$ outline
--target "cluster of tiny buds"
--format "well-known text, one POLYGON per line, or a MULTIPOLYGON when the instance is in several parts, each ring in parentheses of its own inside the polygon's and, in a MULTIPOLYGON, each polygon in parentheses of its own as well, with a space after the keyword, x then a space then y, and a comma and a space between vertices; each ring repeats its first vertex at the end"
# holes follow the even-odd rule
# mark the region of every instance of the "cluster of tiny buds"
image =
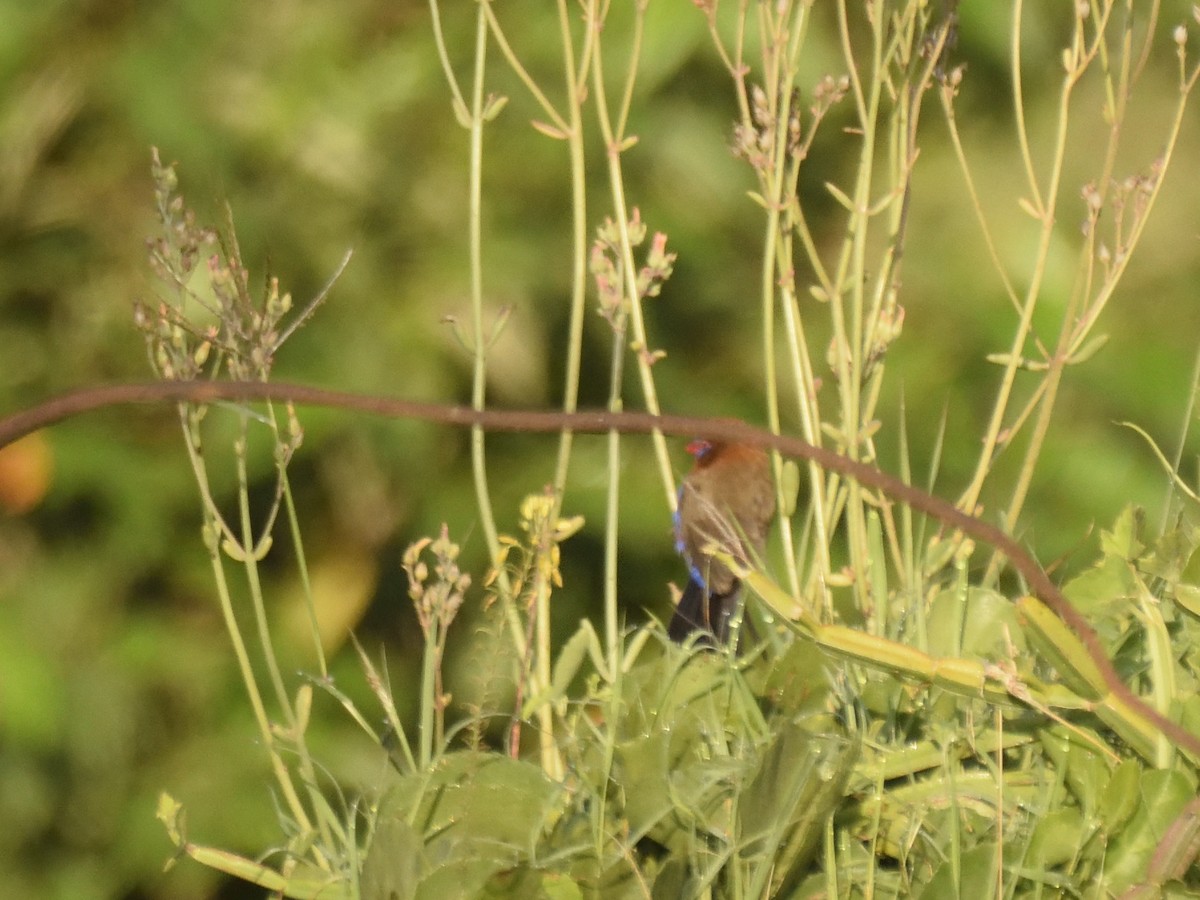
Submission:
MULTIPOLYGON (((789 155, 799 157, 803 155, 805 145, 801 115, 800 91, 794 88, 789 91, 786 100, 786 109, 776 109, 771 97, 761 85, 752 85, 750 91, 750 121, 737 124, 734 129, 733 148, 734 155, 747 161, 756 171, 765 172, 773 170, 781 119, 785 127, 784 148, 789 155)), ((838 76, 826 75, 814 86, 809 110, 814 127, 832 107, 843 99, 850 87, 850 78, 846 75, 838 76)))
MULTIPOLYGON (((1112 212, 1112 234, 1116 247, 1114 254, 1103 241, 1097 247, 1097 256, 1101 262, 1107 264, 1114 259, 1119 262, 1124 261, 1128 248, 1128 234, 1147 215, 1154 193, 1158 189, 1163 173, 1163 161, 1161 157, 1154 160, 1147 172, 1111 182, 1112 196, 1108 203, 1112 212)), ((1081 196, 1085 205, 1086 213, 1081 228, 1084 235, 1091 235, 1096 227, 1106 203, 1105 198, 1094 182, 1088 182, 1081 188, 1081 196)))
POLYGON ((447 525, 443 524, 438 539, 423 538, 409 545, 402 556, 402 565, 409 579, 409 594, 413 602, 421 629, 427 638, 432 634, 435 624, 441 631, 451 623, 460 609, 471 581, 470 574, 461 571, 457 563, 461 547, 449 538, 447 525), (432 553, 434 561, 433 572, 436 578, 429 584, 430 571, 428 564, 421 558, 427 548, 432 553))
POLYGON ((850 80, 848 75, 844 74, 836 78, 831 75, 824 76, 818 83, 814 89, 814 100, 811 109, 815 117, 821 115, 844 98, 850 87, 850 80))
POLYGON ((281 291, 277 278, 269 278, 260 302, 256 303, 250 297, 248 274, 237 253, 236 245, 222 253, 211 249, 218 242, 214 231, 197 226, 194 216, 177 193, 178 180, 173 166, 163 165, 155 149, 151 165, 162 233, 146 242, 150 264, 163 285, 162 298, 152 303, 134 303, 134 323, 146 337, 151 365, 162 379, 189 380, 200 376, 211 359, 213 366, 225 365, 231 377, 238 380, 267 380, 275 352, 282 341, 280 325, 292 308, 291 294, 281 291))
MULTIPOLYGON (((624 255, 621 231, 614 219, 607 218, 599 228, 590 252, 589 269, 596 283, 599 300, 599 312, 617 333, 623 333, 629 304, 625 281, 624 255)), ((651 239, 644 263, 637 271, 635 289, 639 300, 657 296, 672 273, 676 254, 667 250, 667 235, 656 231, 651 239)), ((632 217, 626 225, 626 234, 630 249, 640 246, 646 239, 648 230, 640 215, 640 211, 635 206, 632 217)), ((662 351, 646 351, 644 347, 636 346, 632 349, 642 354, 651 364, 664 355, 662 351)))

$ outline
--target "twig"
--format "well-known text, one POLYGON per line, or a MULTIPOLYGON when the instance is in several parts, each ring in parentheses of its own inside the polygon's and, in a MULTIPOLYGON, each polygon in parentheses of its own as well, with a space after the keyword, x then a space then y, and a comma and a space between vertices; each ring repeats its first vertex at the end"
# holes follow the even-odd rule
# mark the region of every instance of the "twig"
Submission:
POLYGON ((208 403, 218 401, 287 401, 304 405, 330 407, 389 417, 505 432, 552 433, 566 429, 584 433, 614 432, 690 436, 746 443, 809 461, 875 489, 999 550, 1042 601, 1078 635, 1111 691, 1145 717, 1182 748, 1200 759, 1200 737, 1163 715, 1129 688, 1115 671, 1097 635, 1083 615, 1074 608, 1036 560, 1018 542, 995 525, 963 512, 947 501, 908 484, 872 466, 793 437, 776 435, 738 420, 631 412, 470 409, 462 406, 429 403, 283 383, 172 381, 168 382, 104 384, 67 393, 0 420, 0 448, 39 429, 88 412, 119 405, 164 403, 208 403))

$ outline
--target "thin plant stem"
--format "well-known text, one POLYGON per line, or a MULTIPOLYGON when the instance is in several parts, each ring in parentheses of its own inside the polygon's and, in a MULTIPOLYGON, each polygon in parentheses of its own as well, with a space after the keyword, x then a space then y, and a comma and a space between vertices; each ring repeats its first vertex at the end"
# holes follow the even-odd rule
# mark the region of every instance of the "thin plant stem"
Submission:
POLYGON ((222 615, 263 745, 268 754, 273 772, 288 810, 302 832, 312 833, 312 824, 307 812, 295 789, 290 772, 278 752, 277 744, 235 612, 221 557, 222 529, 215 507, 212 503, 207 472, 202 454, 194 438, 194 428, 199 426, 188 406, 180 405, 179 412, 185 445, 195 478, 203 498, 204 524, 204 542, 209 558, 222 615))
MULTIPOLYGON (((587 228, 586 161, 583 135, 582 100, 567 2, 558 0, 557 7, 562 49, 564 86, 567 94, 566 113, 567 117, 566 134, 570 172, 572 224, 571 259, 571 292, 562 407, 567 413, 577 410, 579 392, 587 282, 587 228)), ((564 497, 574 437, 569 430, 564 430, 560 437, 554 478, 555 504, 554 517, 558 516, 564 497)), ((585 36, 585 46, 581 56, 585 60, 590 57, 593 31, 589 29, 585 36)), ((606 617, 611 613, 606 607, 606 617)))
MULTIPOLYGON (((786 60, 773 50, 782 43, 778 38, 764 44, 764 69, 768 70, 768 101, 773 104, 776 125, 771 169, 760 174, 767 203, 767 217, 761 271, 764 377, 768 426, 773 433, 782 433, 775 336, 777 297, 785 320, 795 383, 802 410, 801 419, 807 423, 806 436, 815 434, 812 415, 805 400, 815 396, 811 378, 805 378, 806 367, 798 360, 797 348, 804 345, 799 334, 802 327, 796 317, 794 258, 790 226, 785 225, 783 214, 794 202, 800 167, 799 155, 789 152, 790 129, 797 58, 807 31, 807 6, 800 5, 794 18, 781 27, 791 38, 786 60)), ((781 515, 780 522, 786 576, 793 595, 800 596, 800 577, 791 517, 781 515)), ((779 508, 784 508, 782 457, 773 453, 772 460, 779 508)), ((829 569, 827 546, 820 540, 818 579, 824 586, 829 569)), ((760 6, 760 16, 765 26, 771 15, 769 7, 760 6)), ((742 127, 753 128, 748 109, 742 127)), ((830 601, 827 592, 822 591, 826 604, 830 601)))
MULTIPOLYGON (((521 63, 519 58, 513 50, 500 23, 491 7, 491 3, 480 3, 480 11, 500 51, 514 72, 537 102, 542 111, 550 120, 555 129, 565 135, 571 133, 571 127, 551 101, 547 97, 535 80, 521 63)), ((560 22, 563 22, 564 38, 564 46, 570 47, 569 25, 562 20, 563 6, 560 0, 559 5, 560 22)), ((568 108, 576 104, 575 95, 569 93, 568 108)), ((568 84, 575 77, 570 74, 568 84)))
MULTIPOLYGON (((566 97, 565 112, 560 112, 549 99, 515 54, 497 17, 489 4, 483 4, 490 30, 506 61, 529 91, 568 147, 570 174, 572 219, 570 311, 564 375, 563 410, 570 413, 577 409, 582 351, 582 342, 587 280, 587 234, 586 163, 582 117, 583 92, 581 85, 593 51, 596 29, 585 28, 583 45, 577 59, 571 28, 570 10, 566 0, 556 0, 563 64, 563 74, 566 97)), ((562 507, 573 442, 570 430, 564 430, 561 435, 554 476, 556 512, 562 507)))
POLYGON ((276 696, 276 700, 289 728, 295 724, 294 716, 278 665, 278 660, 266 615, 261 583, 258 571, 259 541, 255 537, 250 514, 248 469, 247 464, 247 423, 244 414, 240 426, 240 434, 234 445, 235 466, 238 484, 238 505, 241 531, 240 550, 261 650, 271 684, 276 696))
POLYGON ((432 763, 435 743, 440 743, 435 736, 435 709, 439 704, 437 698, 438 693, 437 680, 438 656, 437 650, 439 625, 434 615, 424 638, 424 649, 422 655, 421 680, 419 695, 418 764, 422 772, 428 772, 432 763))
POLYGON ((329 677, 328 668, 313 596, 311 584, 298 516, 286 468, 280 465, 277 473, 281 481, 283 493, 283 504, 286 512, 290 538, 296 553, 297 568, 308 614, 312 640, 317 661, 319 677, 323 680, 329 677))
MULTIPOLYGON (((482 2, 477 9, 469 125, 470 145, 469 198, 469 257, 473 344, 472 393, 472 408, 481 411, 486 407, 486 354, 489 343, 483 325, 482 195, 483 141, 486 101, 484 90, 490 6, 482 2)), ((472 428, 470 441, 473 475, 482 530, 492 558, 501 558, 501 546, 492 508, 486 468, 485 429, 472 428)), ((543 660, 549 656, 548 627, 536 631, 536 638, 548 638, 534 649, 527 641, 516 615, 516 608, 510 604, 506 615, 518 659, 527 659, 531 652, 535 654, 534 667, 523 669, 522 678, 531 678, 527 693, 535 695, 539 692, 543 660)), ((550 600, 548 593, 535 595, 533 615, 535 621, 548 620, 549 611, 541 607, 550 600)), ((512 598, 512 586, 503 566, 497 568, 497 582, 502 596, 512 598)), ((538 708, 541 735, 552 734, 550 711, 545 705, 538 708)), ((545 754, 543 743, 543 763, 548 772, 553 767, 545 754)))
POLYGON ((972 167, 967 157, 958 125, 953 102, 955 90, 952 84, 946 84, 939 93, 947 125, 947 131, 970 202, 971 209, 974 214, 993 267, 1014 310, 1020 312, 1020 300, 1000 256, 989 220, 983 209, 972 167))
MULTIPOLYGON (((1198 348, 1193 366, 1188 397, 1182 420, 1178 445, 1171 461, 1171 470, 1175 475, 1179 473, 1191 425, 1197 405, 1197 400, 1200 395, 1200 348, 1198 348)), ((1168 477, 1166 490, 1162 507, 1162 515, 1159 526, 1159 533, 1166 533, 1170 516, 1175 515, 1175 500, 1177 493, 1173 478, 1168 477)))
MULTIPOLYGON (((488 30, 487 23, 487 4, 480 4, 476 18, 476 34, 471 97, 469 184, 469 263, 472 331, 473 338, 472 407, 480 411, 486 406, 486 355, 488 343, 483 324, 482 209, 482 170, 484 119, 484 84, 488 30)), ((500 547, 491 501, 486 467, 485 432, 475 427, 471 432, 471 455, 477 505, 486 542, 493 560, 499 557, 500 547)), ((507 593, 508 585, 501 580, 501 586, 507 593)))
MULTIPOLYGON (((568 97, 567 112, 569 117, 568 148, 570 170, 572 222, 571 293, 562 408, 566 412, 573 412, 578 408, 587 284, 588 213, 581 77, 577 72, 571 36, 569 11, 566 0, 558 0, 558 11, 563 51, 563 76, 568 97)), ((560 434, 554 481, 555 504, 552 516, 557 519, 563 503, 573 443, 573 432, 564 429, 560 434)), ((605 621, 616 621, 617 611, 615 590, 611 597, 605 592, 605 621)), ((582 60, 589 60, 593 46, 593 32, 589 29, 585 35, 582 60)))
MULTIPOLYGON (((841 438, 848 456, 857 460, 861 455, 861 399, 864 310, 864 289, 870 198, 875 162, 874 158, 881 92, 884 17, 882 6, 876 2, 871 15, 871 71, 875 74, 866 93, 859 75, 851 42, 846 0, 839 0, 837 11, 842 50, 850 72, 861 134, 856 180, 846 237, 838 265, 838 290, 830 305, 834 328, 834 361, 841 408, 841 438), (844 312, 845 290, 841 287, 848 284, 849 288, 849 322, 844 312)), ((865 572, 869 553, 860 486, 848 482, 846 503, 847 531, 851 568, 856 572, 865 572)), ((866 608, 869 602, 862 579, 855 579, 855 591, 860 608, 866 608)))
POLYGON ((1021 85, 1021 51, 1020 30, 1022 2, 1017 0, 1014 7, 1012 57, 1014 103, 1020 150, 1026 170, 1026 186, 1032 197, 1028 202, 1028 211, 1037 218, 1041 226, 1028 284, 1021 306, 1018 322, 1011 345, 974 476, 960 500, 960 506, 966 510, 975 509, 985 480, 991 469, 1003 432, 1006 444, 1012 437, 1003 426, 1011 400, 1023 352, 1031 330, 1033 316, 1039 300, 1053 234, 1058 188, 1064 158, 1069 116, 1069 101, 1074 80, 1068 75, 1065 79, 1059 99, 1059 114, 1047 190, 1043 193, 1039 187, 1031 157, 1021 85))
MULTIPOLYGON (((633 348, 645 406, 648 412, 657 415, 660 409, 648 346, 648 340, 637 282, 637 267, 634 260, 628 226, 630 212, 625 198, 621 156, 630 139, 622 132, 615 131, 609 112, 601 53, 598 48, 592 57, 591 78, 599 127, 607 152, 608 180, 620 242, 620 264, 625 277, 633 348)), ((668 449, 663 434, 655 432, 651 438, 667 503, 673 512, 677 502, 675 482, 668 449)), ((598 29, 600 2, 593 0, 588 7, 587 19, 590 27, 598 29)), ((640 40, 630 48, 630 68, 635 69, 641 52, 640 40)), ((638 17, 644 16, 644 7, 635 12, 638 17)), ((640 29, 634 33, 640 39, 640 29)), ((633 89, 627 84, 627 92, 633 89)))
MULTIPOLYGON (((1155 162, 1149 192, 1135 215, 1132 227, 1123 240, 1119 234, 1117 257, 1095 297, 1081 314, 1078 307, 1090 291, 1088 278, 1073 294, 1063 313, 1057 345, 1047 359, 1045 375, 1037 390, 1037 413, 1010 501, 1004 513, 1003 526, 1010 533, 1015 527, 1033 481, 1035 466, 1047 438, 1056 400, 1066 369, 1089 335, 1092 327, 1113 294, 1141 237, 1162 185, 1166 168, 1177 139, 1181 107, 1187 96, 1186 88, 1169 132, 1165 149, 1155 162)), ((1073 52, 1078 65, 1066 74, 1060 101, 1059 128, 1048 196, 1051 207, 1047 210, 1038 262, 1048 257, 1059 178, 1066 154, 1067 120, 1071 92, 1082 76, 1084 68, 1099 56, 1103 43, 1103 21, 1096 25, 1100 31, 1089 50, 1080 49, 1085 40, 1077 30, 1073 52)), ((1124 33, 1115 90, 1107 78, 1111 122, 1108 144, 1098 181, 1103 186, 1096 202, 1102 203, 1112 176, 1124 115, 1132 89, 1131 76, 1132 45, 1128 25, 1124 33)), ((1096 219, 1093 215, 1091 230, 1082 250, 1086 257, 1082 263, 1083 272, 1090 274, 1096 219)), ((983 583, 992 583, 998 574, 1002 556, 994 552, 983 583)), ((1006 367, 1014 371, 1019 362, 1015 344, 1006 367)), ((1039 283, 1034 280, 1030 297, 1039 283)), ((1044 267, 1040 265, 1035 271, 1039 276, 1044 267)), ((1009 427, 1010 437, 1018 429, 1009 427)))
POLYGON ((447 51, 440 15, 440 8, 438 0, 429 0, 432 25, 432 31, 439 60, 442 66, 444 77, 452 95, 452 100, 456 114, 461 118, 467 115, 467 106, 464 100, 447 51))
POLYGON ((1014 0, 1012 18, 1010 45, 1013 99, 1018 146, 1025 171, 1025 180, 1031 195, 1031 202, 1034 209, 1044 216, 1045 206, 1039 190, 1036 169, 1033 163, 1027 126, 1027 118, 1024 108, 1024 98, 1022 72, 1022 53, 1021 24, 1023 20, 1023 0, 1014 0))
MULTIPOLYGON (((606 492, 604 571, 604 608, 605 642, 610 677, 614 677, 619 665, 620 644, 617 615, 617 580, 618 568, 621 450, 620 432, 611 429, 608 433, 608 482, 606 492)), ((625 352, 625 333, 626 313, 621 309, 613 319, 613 344, 610 362, 610 388, 608 407, 611 412, 620 412, 623 407, 622 392, 625 352)))

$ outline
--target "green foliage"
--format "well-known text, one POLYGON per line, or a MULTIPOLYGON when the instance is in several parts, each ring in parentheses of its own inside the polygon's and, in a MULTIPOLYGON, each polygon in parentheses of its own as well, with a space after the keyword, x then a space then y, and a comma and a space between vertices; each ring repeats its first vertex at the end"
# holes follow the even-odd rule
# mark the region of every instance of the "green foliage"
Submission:
MULTIPOLYGON (((1184 878, 1196 857, 1190 827, 1197 805, 1197 760, 1150 742, 1137 756, 1105 726, 1104 697, 1071 702, 1060 688, 1040 701, 1030 687, 1053 677, 1044 660, 1079 658, 1084 652, 1070 643, 1032 653, 1015 609, 996 593, 971 589, 951 607, 940 594, 927 616, 929 643, 944 670, 977 658, 1007 673, 1008 700, 985 702, 957 686, 947 694, 886 661, 915 651, 879 637, 874 652, 859 645, 852 656, 826 633, 788 643, 781 656, 763 649, 749 657, 667 647, 650 652, 639 634, 624 644, 619 670, 602 675, 586 662, 604 665, 594 632, 586 624, 571 642, 569 669, 585 673, 588 687, 555 717, 565 779, 551 779, 543 767, 493 751, 444 749, 430 767, 404 767, 367 811, 369 839, 355 897, 690 896, 867 896, 867 888, 901 896, 979 895, 1003 886, 1010 896, 1146 890, 1184 878)), ((1180 646, 1191 646, 1199 622, 1171 599, 1180 582, 1160 578, 1169 549, 1187 560, 1196 552, 1200 531, 1183 523, 1151 544, 1127 510, 1104 539, 1105 554, 1071 583, 1107 595, 1130 583, 1156 596, 1180 646)), ((1143 608, 1112 609, 1105 647, 1119 660, 1121 646, 1138 646, 1127 662, 1138 672, 1157 672, 1143 608)), ((251 864, 183 845, 194 858, 269 884, 246 870, 251 864)), ((305 869, 280 883, 286 896, 315 897, 305 869)), ((1163 663, 1175 678, 1195 679, 1190 667, 1173 658, 1163 663)), ((1032 647, 1056 637, 1027 636, 1032 647)), ((453 560, 457 550, 446 543, 442 555, 453 560)), ((451 584, 462 577, 444 569, 451 584)))
POLYGON ((388 788, 375 816, 375 834, 362 873, 362 895, 374 897, 478 897, 491 881, 511 882, 514 868, 531 863, 549 849, 539 846, 541 835, 556 811, 561 790, 538 766, 494 754, 465 751, 444 755, 429 772, 405 776, 388 788))
MULTIPOLYGON (((1174 430, 1194 388, 1182 375, 1194 341, 1194 179, 1166 181, 1196 134, 1184 111, 1196 78, 1179 5, 1125 2, 1002 5, 940 3, 560 4, 552 16, 543 4, 347 4, 318 1, 298 20, 288 5, 184 3, 153 10, 66 3, 7 10, 0 207, 6 250, 0 276, 5 333, 0 392, 11 404, 82 380, 137 373, 125 298, 142 297, 137 318, 158 377, 290 377, 482 406, 588 404, 743 415, 937 487, 1053 560, 1123 679, 1158 709, 1200 733, 1197 667, 1200 556, 1182 450, 1149 453, 1107 422, 1133 417, 1146 437, 1174 430), (192 197, 225 194, 237 210, 196 217, 179 199, 174 169, 158 160, 152 297, 128 236, 145 231, 140 148, 152 143, 187 161, 192 197), (1114 521, 1092 563, 1086 523, 1114 521), (293 288, 248 270, 265 257, 293 288), (319 327, 296 330, 328 294, 319 327), (1173 480, 1162 502, 1155 456, 1173 480), (1137 509, 1163 504, 1157 530, 1137 509)), ((645 615, 663 616, 676 459, 665 441, 559 439, 557 446, 352 422, 283 408, 181 407, 176 435, 140 419, 72 425, 32 441, 32 498, 53 491, 30 521, 0 521, 0 813, 0 892, 17 896, 207 895, 216 871, 292 897, 1170 896, 1196 890, 1197 763, 1110 689, 1078 636, 1023 590, 991 550, 814 467, 778 461, 781 520, 765 571, 748 573, 754 633, 741 655, 666 648, 645 615), (375 592, 385 598, 387 656, 344 651, 375 592), (159 815, 182 863, 157 879, 167 844, 149 816, 162 786, 159 815), (394 624, 403 568, 416 613, 394 624), (190 467, 163 449, 183 436, 190 467)))
POLYGON ((622 682, 622 695, 585 699, 569 743, 572 775, 564 785, 550 781, 539 767, 493 753, 463 751, 447 754, 429 772, 406 775, 388 788, 374 817, 375 831, 363 871, 363 897, 538 896, 552 884, 574 896, 637 897, 653 886, 654 896, 690 896, 708 885, 743 882, 751 893, 786 890, 803 874, 824 835, 826 818, 839 803, 855 757, 854 742, 801 727, 788 715, 763 720, 745 677, 720 658, 704 655, 684 658, 674 652, 634 667, 622 682))

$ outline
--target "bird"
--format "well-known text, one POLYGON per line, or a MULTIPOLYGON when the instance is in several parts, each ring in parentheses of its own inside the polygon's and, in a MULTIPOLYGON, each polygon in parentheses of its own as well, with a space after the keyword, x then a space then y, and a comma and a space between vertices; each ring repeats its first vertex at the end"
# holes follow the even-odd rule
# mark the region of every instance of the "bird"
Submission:
POLYGON ((698 631, 706 642, 728 643, 730 622, 740 597, 740 581, 728 567, 710 554, 714 546, 747 566, 764 552, 767 534, 777 506, 769 456, 762 449, 742 443, 697 439, 687 445, 688 452, 696 459, 693 468, 680 485, 674 523, 676 549, 688 564, 689 578, 667 630, 672 641, 682 642, 698 631))

